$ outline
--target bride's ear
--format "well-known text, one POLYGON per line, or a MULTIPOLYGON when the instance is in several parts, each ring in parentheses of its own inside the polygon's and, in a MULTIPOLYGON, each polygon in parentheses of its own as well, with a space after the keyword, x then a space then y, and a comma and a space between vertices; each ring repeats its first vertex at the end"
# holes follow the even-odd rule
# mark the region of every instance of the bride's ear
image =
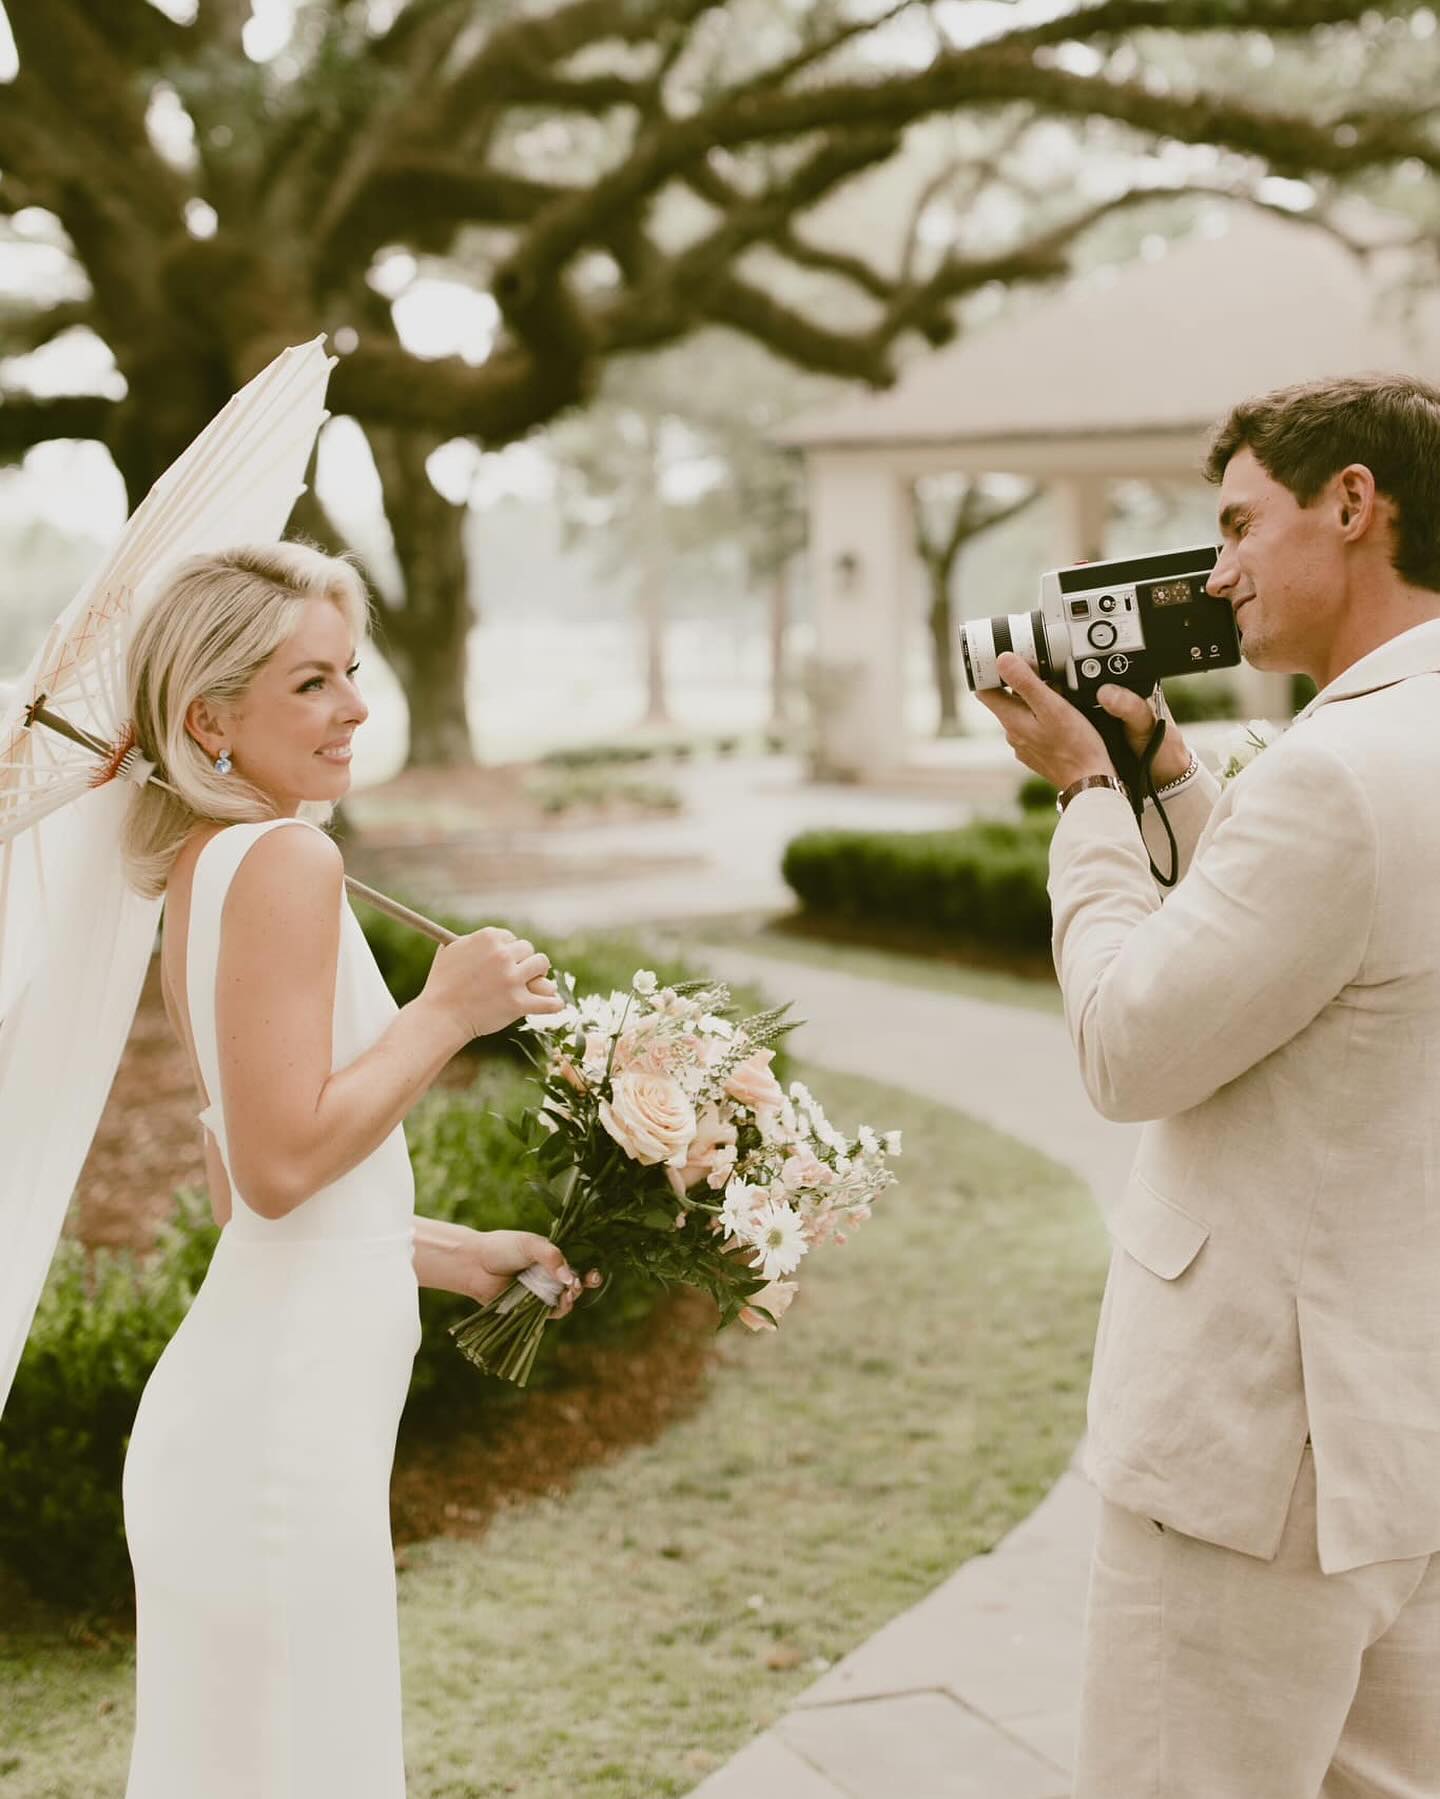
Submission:
POLYGON ((224 726, 208 700, 202 697, 192 701, 186 711, 185 724, 187 733, 207 755, 214 756, 223 745, 225 737, 224 726))

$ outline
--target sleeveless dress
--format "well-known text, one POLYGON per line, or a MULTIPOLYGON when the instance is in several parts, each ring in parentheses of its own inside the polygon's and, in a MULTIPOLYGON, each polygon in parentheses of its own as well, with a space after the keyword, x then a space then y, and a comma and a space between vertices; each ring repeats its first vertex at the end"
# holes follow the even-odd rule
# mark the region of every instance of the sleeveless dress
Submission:
MULTIPOLYGON (((157 1363, 140 1402, 123 1472, 125 1523, 137 1594, 137 1714, 126 1799, 403 1799, 401 1686, 388 1492, 397 1430, 421 1333, 413 1245, 413 1178, 402 1127, 397 1127, 365 1161, 276 1221, 253 1212, 233 1183, 222 1102, 214 1015, 222 903, 247 849, 267 830, 309 822, 285 819, 225 827, 203 846, 194 866, 186 961, 191 1028, 210 1103, 203 1114, 231 1180, 233 1211, 190 1309, 157 1363)), ((379 1038, 397 1011, 350 906, 342 894, 331 1071, 348 1066, 379 1038)))

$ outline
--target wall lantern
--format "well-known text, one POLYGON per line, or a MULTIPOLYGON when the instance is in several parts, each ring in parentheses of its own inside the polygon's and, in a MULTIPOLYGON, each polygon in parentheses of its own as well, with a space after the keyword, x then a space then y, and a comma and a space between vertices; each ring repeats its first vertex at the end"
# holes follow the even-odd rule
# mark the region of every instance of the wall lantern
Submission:
POLYGON ((859 555, 852 550, 845 550, 835 556, 833 565, 837 589, 840 594, 849 597, 855 593, 859 585, 862 564, 859 555))

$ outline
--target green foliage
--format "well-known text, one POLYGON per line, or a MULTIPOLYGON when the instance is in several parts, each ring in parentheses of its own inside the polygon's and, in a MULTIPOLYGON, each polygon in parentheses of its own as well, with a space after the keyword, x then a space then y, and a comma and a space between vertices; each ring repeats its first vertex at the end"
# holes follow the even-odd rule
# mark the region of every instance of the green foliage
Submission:
POLYGON ((604 807, 613 803, 653 812, 679 812, 683 805, 682 795, 666 783, 622 778, 601 768, 560 768, 551 773, 539 773, 526 782, 526 791, 547 815, 559 815, 581 807, 604 807))
POLYGON ((1041 776, 1032 774, 1023 781, 1018 792, 1018 803, 1023 811, 1054 814, 1054 808, 1058 795, 1058 790, 1041 776))
POLYGON ((218 1235, 204 1195, 184 1189, 152 1255, 141 1260, 126 1252, 88 1251, 68 1237, 59 1246, 0 1426, 0 1557, 38 1593, 72 1606, 102 1609, 124 1601, 131 1579, 120 1504, 123 1461, 140 1394, 168 1340, 179 1326, 203 1277, 218 1235))
POLYGON ((952 832, 892 833, 830 831, 808 833, 790 842, 783 861, 782 873, 804 907, 818 914, 888 925, 910 925, 1012 948, 1043 949, 1050 943, 1050 912, 1046 886, 1049 842, 1056 821, 1052 814, 1027 814, 1021 821, 983 820, 952 832))
POLYGON ((1175 722, 1180 725, 1211 720, 1235 719, 1240 716, 1239 698, 1233 685, 1227 681, 1215 679, 1213 675, 1171 677, 1162 683, 1165 699, 1175 722))
POLYGON ((1290 691, 1290 700, 1293 713, 1298 713, 1313 699, 1318 691, 1315 681, 1308 675, 1297 673, 1291 676, 1290 691))

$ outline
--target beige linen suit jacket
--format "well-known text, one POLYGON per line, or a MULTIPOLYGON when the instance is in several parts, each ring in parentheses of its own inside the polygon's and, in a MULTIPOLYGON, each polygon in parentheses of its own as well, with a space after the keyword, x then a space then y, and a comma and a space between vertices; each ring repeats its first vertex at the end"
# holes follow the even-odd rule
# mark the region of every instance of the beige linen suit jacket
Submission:
MULTIPOLYGON (((1166 803, 1182 854, 1182 879, 1163 901, 1126 800, 1106 788, 1080 794, 1059 822, 1050 856, 1055 959, 1086 1088, 1104 1117, 1147 1122, 1130 1181, 1107 1216, 1114 1248, 1097 1334, 1089 1400, 1088 1467, 1103 1495, 1184 1533, 1268 1560, 1278 1545, 1308 1432, 1314 1442, 1320 1563, 1325 1572, 1440 1551, 1440 620, 1393 637, 1321 691, 1290 728, 1223 789, 1204 769, 1166 803)), ((1149 806, 1144 831, 1161 868, 1169 857, 1149 806)))

